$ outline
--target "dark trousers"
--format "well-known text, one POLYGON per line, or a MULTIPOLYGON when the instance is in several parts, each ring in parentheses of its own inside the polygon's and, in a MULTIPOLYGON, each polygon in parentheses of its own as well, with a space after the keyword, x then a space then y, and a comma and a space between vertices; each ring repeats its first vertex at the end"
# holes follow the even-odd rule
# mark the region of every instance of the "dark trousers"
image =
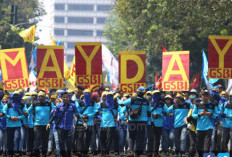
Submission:
POLYGON ((198 131, 197 134, 197 149, 199 156, 203 156, 203 153, 205 153, 209 152, 211 140, 212 133, 212 129, 204 131, 198 131))
POLYGON ((73 138, 73 130, 67 130, 59 129, 57 130, 58 132, 58 136, 60 151, 61 156, 64 157, 71 157, 72 144, 73 138), (67 149, 67 150, 65 149, 66 147, 67 149))
POLYGON ((157 127, 153 125, 148 125, 150 126, 147 126, 148 144, 148 152, 157 152, 158 154, 160 143, 160 141, 162 133, 162 127, 157 127))
POLYGON ((189 151, 191 155, 194 155, 196 151, 196 147, 197 137, 196 132, 189 130, 189 134, 190 144, 190 150, 189 151))
POLYGON ((32 128, 27 128, 28 132, 27 130, 27 145, 26 143, 27 148, 27 152, 32 152, 33 151, 34 139, 34 129, 32 128))
POLYGON ((92 126, 88 126, 88 127, 86 130, 83 125, 77 125, 76 127, 77 133, 78 131, 77 138, 77 152, 82 152, 83 154, 87 154, 90 146, 91 139, 93 127, 92 126))
POLYGON ((18 152, 19 150, 19 145, 21 136, 20 127, 7 127, 7 143, 8 155, 12 155, 15 153, 13 152, 18 152))
POLYGON ((130 151, 134 151, 136 154, 137 155, 141 155, 143 153, 145 142, 146 125, 146 122, 134 122, 130 121, 129 124, 129 145, 130 151))
POLYGON ((101 147, 101 151, 107 153, 105 154, 109 154, 109 153, 111 146, 112 142, 112 138, 115 136, 116 132, 116 127, 101 127, 100 130, 100 135, 101 147))
POLYGON ((39 125, 41 126, 36 125, 38 126, 34 126, 34 138, 35 142, 34 144, 34 148, 36 155, 40 156, 39 155, 40 153, 40 149, 42 149, 42 154, 45 155, 47 153, 48 145, 49 129, 47 132, 46 127, 47 126, 39 125))
POLYGON ((223 128, 222 133, 222 152, 228 152, 228 147, 227 147, 229 140, 231 142, 230 147, 230 154, 232 154, 232 128, 224 128, 223 126, 222 130, 223 128))

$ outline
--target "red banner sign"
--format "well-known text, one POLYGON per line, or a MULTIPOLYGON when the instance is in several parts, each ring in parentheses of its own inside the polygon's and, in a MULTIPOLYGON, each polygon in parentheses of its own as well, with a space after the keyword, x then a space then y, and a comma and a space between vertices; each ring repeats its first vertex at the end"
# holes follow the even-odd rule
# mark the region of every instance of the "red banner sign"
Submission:
POLYGON ((102 49, 101 42, 77 42, 79 43, 75 43, 75 52, 76 72, 76 84, 78 85, 82 85, 87 88, 89 88, 92 90, 94 90, 98 88, 102 83, 102 49))
POLYGON ((2 74, 4 86, 5 91, 6 90, 11 90, 21 88, 28 88, 29 86, 28 71, 27 66, 27 62, 25 54, 25 49, 23 48, 18 48, 14 49, 10 49, 0 50, 0 59, 2 74))
POLYGON ((64 63, 64 51, 63 46, 37 46, 37 88, 42 88, 42 89, 46 88, 57 89, 62 89, 63 87, 63 81, 64 73, 63 75, 64 63))
POLYGON ((175 52, 165 52, 163 53, 162 64, 162 75, 163 79, 162 83, 163 91, 188 91, 189 89, 189 51, 177 51, 175 52))
POLYGON ((144 51, 121 51, 123 52, 119 52, 119 88, 125 93, 133 93, 141 86, 146 86, 145 82, 146 74, 145 61, 146 63, 146 56, 144 51))
POLYGON ((209 78, 227 79, 231 79, 232 77, 232 61, 231 63, 232 57, 232 36, 209 36, 208 45, 208 72, 209 78))

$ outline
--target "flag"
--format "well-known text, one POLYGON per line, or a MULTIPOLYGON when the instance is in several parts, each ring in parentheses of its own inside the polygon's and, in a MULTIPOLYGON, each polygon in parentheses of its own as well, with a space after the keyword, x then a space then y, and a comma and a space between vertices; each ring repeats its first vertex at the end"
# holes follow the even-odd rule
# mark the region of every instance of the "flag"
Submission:
POLYGON ((161 76, 156 84, 155 83, 156 88, 161 89, 162 87, 162 76, 161 76))
MULTIPOLYGON (((50 33, 51 42, 52 40, 52 45, 56 46, 57 45, 52 36, 51 35, 50 33)), ((59 44, 58 46, 60 46, 59 44)))
POLYGON ((156 71, 155 80, 155 85, 158 81, 158 76, 156 71))
POLYGON ((165 47, 161 45, 162 51, 163 52, 169 52, 164 48, 165 47))
MULTIPOLYGON (((205 83, 206 86, 208 82, 207 78, 208 74, 208 61, 205 53, 203 49, 202 52, 202 57, 203 61, 202 66, 202 78, 204 79, 205 83)), ((209 79, 210 84, 211 88, 215 82, 216 83, 219 79, 209 79)))
POLYGON ((26 42, 33 43, 35 39, 35 25, 34 25, 29 28, 25 30, 20 32, 19 35, 23 38, 24 42, 26 42))
POLYGON ((31 70, 35 68, 36 68, 37 62, 37 44, 33 50, 32 49, 32 54, 30 63, 29 68, 31 70))
POLYGON ((109 80, 111 81, 109 81, 111 85, 113 90, 117 88, 118 86, 118 69, 119 69, 118 67, 119 65, 117 60, 110 51, 103 43, 102 45, 102 70, 105 71, 109 72, 109 80))
POLYGON ((197 88, 199 86, 200 82, 200 74, 198 73, 197 75, 193 77, 192 82, 191 80, 190 90, 193 89, 197 88))

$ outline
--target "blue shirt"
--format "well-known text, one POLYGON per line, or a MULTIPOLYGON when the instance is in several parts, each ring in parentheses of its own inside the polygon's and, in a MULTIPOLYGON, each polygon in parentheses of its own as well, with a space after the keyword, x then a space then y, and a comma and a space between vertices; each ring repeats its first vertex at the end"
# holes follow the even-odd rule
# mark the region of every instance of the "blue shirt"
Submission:
POLYGON ((118 100, 118 104, 121 105, 119 104, 124 104, 126 106, 130 106, 130 109, 128 110, 132 110, 140 107, 141 104, 142 107, 142 111, 140 117, 133 119, 129 116, 129 121, 136 121, 147 122, 148 118, 147 113, 148 112, 150 108, 149 107, 149 103, 145 98, 141 97, 136 97, 138 98, 130 98, 124 101, 120 100, 118 100))
POLYGON ((22 120, 26 117, 23 115, 24 114, 22 113, 27 111, 23 104, 21 104, 17 112, 14 108, 13 108, 11 103, 4 105, 3 112, 5 114, 7 121, 6 119, 7 127, 21 127, 22 125, 21 119, 22 120), (10 120, 11 115, 13 117, 18 117, 18 119, 19 120, 15 121, 10 120))
POLYGON ((206 130, 213 129, 214 127, 214 122, 213 118, 214 119, 217 117, 218 113, 217 106, 216 108, 213 104, 209 103, 202 103, 198 105, 195 105, 193 109, 192 116, 195 119, 197 119, 197 125, 196 130, 204 131, 206 130), (200 114, 203 110, 204 112, 204 110, 213 114, 212 116, 200 116, 197 114, 200 114))
POLYGON ((176 128, 180 127, 184 125, 186 125, 183 120, 184 120, 185 117, 187 117, 189 110, 193 107, 189 104, 185 102, 181 104, 175 104, 171 106, 168 109, 170 114, 172 111, 174 114, 174 128, 176 128))
MULTIPOLYGON (((77 108, 78 112, 81 118, 83 115, 87 115, 88 116, 88 120, 86 124, 89 126, 93 126, 94 124, 94 117, 96 113, 96 109, 95 109, 97 105, 98 104, 94 103, 91 102, 89 106, 85 109, 85 106, 83 101, 79 101, 79 104, 76 100, 75 104, 77 108)), ((80 122, 79 120, 78 124, 82 124, 81 120, 80 122)))
POLYGON ((226 102, 224 103, 219 105, 218 108, 218 109, 220 113, 223 113, 227 116, 224 118, 222 118, 222 123, 223 121, 222 127, 228 128, 232 128, 232 104, 228 102, 226 102))
POLYGON ((66 109, 67 105, 63 104, 65 103, 60 103, 60 104, 56 106, 53 116, 55 116, 57 120, 57 123, 63 114, 64 113, 64 116, 62 118, 60 121, 59 125, 57 126, 61 129, 67 130, 71 130, 73 127, 74 114, 77 114, 78 112, 75 104, 69 103, 69 105, 67 111, 66 109), (64 111, 66 110, 65 114, 64 111))
POLYGON ((167 106, 167 105, 162 102, 157 103, 157 106, 156 106, 151 102, 150 108, 151 114, 150 121, 153 122, 156 127, 163 127, 163 119, 164 117, 163 112, 169 113, 167 112, 169 112, 167 106), (155 119, 153 118, 152 114, 159 114, 160 116, 159 118, 155 119))

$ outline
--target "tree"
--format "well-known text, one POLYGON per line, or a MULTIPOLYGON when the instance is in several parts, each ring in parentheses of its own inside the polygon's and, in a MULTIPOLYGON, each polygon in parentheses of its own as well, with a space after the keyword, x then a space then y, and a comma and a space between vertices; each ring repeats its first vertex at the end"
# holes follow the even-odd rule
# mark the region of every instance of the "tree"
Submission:
POLYGON ((28 43, 24 43, 22 38, 19 36, 19 32, 37 23, 40 19, 39 17, 45 14, 44 10, 42 8, 42 4, 40 4, 38 0, 32 0, 28 1, 22 0, 4 0, 0 2, 0 49, 6 49, 23 47, 27 48, 26 49, 27 60, 28 62, 31 56, 32 44, 28 43), (18 23, 14 26, 10 24, 11 5, 17 5, 18 7, 18 14, 17 18, 18 23))
POLYGON ((156 70, 161 76, 162 58, 161 60, 162 52, 160 45, 162 45, 169 51, 186 50, 190 50, 190 74, 191 76, 202 70, 200 66, 202 62, 201 55, 201 51, 203 48, 207 52, 208 42, 208 35, 227 35, 232 33, 232 1, 222 0, 194 0, 190 1, 184 0, 142 0, 138 1, 130 0, 117 0, 114 12, 109 18, 115 19, 114 21, 110 20, 111 23, 107 23, 105 33, 109 40, 110 40, 109 45, 110 50, 114 52, 116 50, 145 50, 147 58, 147 83, 153 83, 156 70), (114 26, 118 26, 112 29, 108 26, 114 26), (124 40, 126 44, 121 44, 124 40), (117 17, 116 19, 111 17, 117 17))

